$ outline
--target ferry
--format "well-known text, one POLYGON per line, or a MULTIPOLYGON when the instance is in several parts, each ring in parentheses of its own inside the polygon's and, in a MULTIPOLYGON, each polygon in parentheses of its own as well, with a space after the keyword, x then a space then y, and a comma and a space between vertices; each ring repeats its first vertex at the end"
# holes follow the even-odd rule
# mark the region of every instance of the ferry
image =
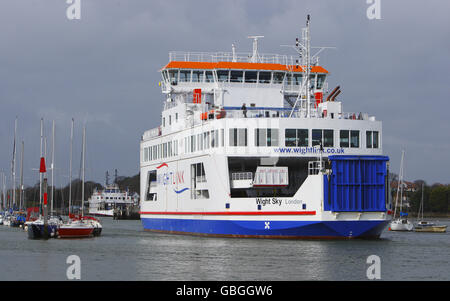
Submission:
POLYGON ((160 85, 163 96, 163 106, 160 126, 144 132, 140 142, 140 214, 144 230, 156 232, 221 237, 287 238, 321 239, 378 238, 390 220, 390 201, 388 188, 389 158, 382 152, 382 122, 367 113, 343 111, 343 102, 338 99, 340 88, 328 89, 329 71, 319 64, 318 53, 325 48, 320 48, 312 56, 310 42, 310 16, 300 38, 291 47, 300 55, 259 54, 258 43, 262 36, 253 36, 253 51, 249 53, 238 53, 234 44, 231 52, 169 52, 169 61, 160 71, 162 78, 160 85))
POLYGON ((107 184, 104 189, 100 189, 95 188, 92 195, 88 200, 89 206, 89 214, 91 215, 113 217, 114 215, 114 211, 127 211, 127 209, 139 205, 139 197, 136 193, 132 194, 127 191, 122 191, 116 183, 112 184, 107 184))

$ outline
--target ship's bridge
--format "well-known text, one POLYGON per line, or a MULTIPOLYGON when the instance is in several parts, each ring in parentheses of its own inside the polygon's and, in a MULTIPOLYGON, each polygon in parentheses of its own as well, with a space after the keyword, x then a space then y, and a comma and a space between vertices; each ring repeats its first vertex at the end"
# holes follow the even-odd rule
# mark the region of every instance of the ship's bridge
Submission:
MULTIPOLYGON (((257 58, 253 59, 250 53, 237 54, 220 52, 216 53, 194 52, 170 52, 169 57, 169 63, 160 70, 162 74, 162 91, 168 96, 167 100, 171 103, 175 98, 182 99, 186 102, 194 98, 195 91, 200 91, 202 99, 212 105, 218 106, 239 107, 245 103, 247 107, 292 107, 300 91, 303 80, 304 67, 297 64, 293 57, 275 54, 257 54, 257 58)), ((311 67, 310 78, 310 87, 318 97, 322 98, 328 72, 325 68, 316 65, 311 67)))

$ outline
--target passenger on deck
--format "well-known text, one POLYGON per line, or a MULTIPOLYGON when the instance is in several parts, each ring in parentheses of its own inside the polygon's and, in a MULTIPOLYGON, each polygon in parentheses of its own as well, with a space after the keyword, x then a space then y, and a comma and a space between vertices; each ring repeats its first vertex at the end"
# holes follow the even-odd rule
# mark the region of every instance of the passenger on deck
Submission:
POLYGON ((247 111, 245 103, 244 103, 242 107, 241 108, 242 112, 243 111, 244 118, 248 117, 247 116, 247 111))

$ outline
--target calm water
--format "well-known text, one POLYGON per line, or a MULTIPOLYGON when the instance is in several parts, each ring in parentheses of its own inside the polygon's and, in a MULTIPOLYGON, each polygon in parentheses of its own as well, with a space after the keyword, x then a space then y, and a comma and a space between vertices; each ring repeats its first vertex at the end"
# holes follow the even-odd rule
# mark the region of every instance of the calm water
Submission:
MULTIPOLYGON (((103 232, 101 237, 89 239, 71 240, 52 239, 47 241, 28 240, 26 232, 19 229, 0 226, 0 280, 65 280, 68 266, 66 260, 69 255, 78 255, 81 260, 81 280, 88 280, 289 280, 366 280, 367 259, 368 255, 378 255, 381 259, 381 280, 450 280, 450 233, 402 233, 385 231, 380 240, 372 241, 357 240, 341 241, 317 241, 207 238, 178 235, 155 234, 143 231, 140 221, 116 221, 109 218, 103 218, 103 232)), ((440 222, 450 226, 450 219, 441 219, 440 222)))

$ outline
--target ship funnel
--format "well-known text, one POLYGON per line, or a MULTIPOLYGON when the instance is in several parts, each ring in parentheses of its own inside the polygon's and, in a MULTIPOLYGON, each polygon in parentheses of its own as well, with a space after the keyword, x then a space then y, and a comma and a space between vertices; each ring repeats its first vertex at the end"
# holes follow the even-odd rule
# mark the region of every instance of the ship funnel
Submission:
POLYGON ((339 90, 332 96, 331 101, 333 101, 333 103, 335 99, 341 92, 341 90, 339 90))
POLYGON ((339 90, 340 86, 337 86, 328 96, 326 100, 326 101, 330 101, 330 98, 339 90))

